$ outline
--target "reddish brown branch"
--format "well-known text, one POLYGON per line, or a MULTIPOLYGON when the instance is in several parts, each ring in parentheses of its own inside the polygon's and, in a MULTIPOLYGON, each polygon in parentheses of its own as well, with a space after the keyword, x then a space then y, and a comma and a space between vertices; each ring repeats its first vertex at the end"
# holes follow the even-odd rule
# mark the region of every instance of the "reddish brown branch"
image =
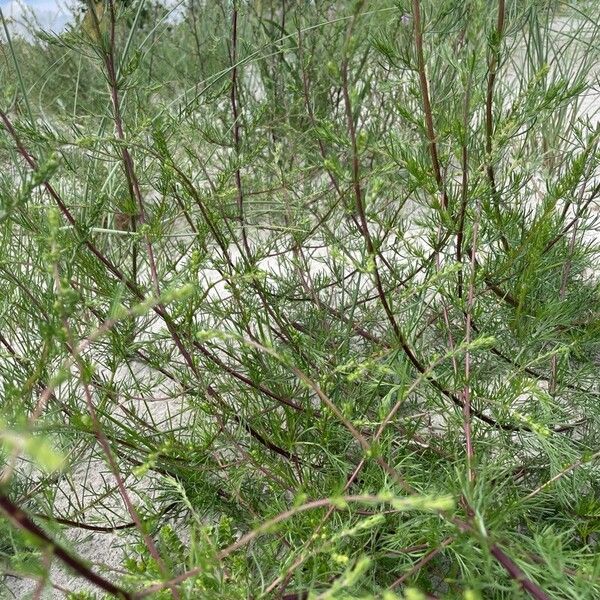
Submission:
POLYGON ((432 108, 430 98, 429 85, 426 70, 426 66, 423 47, 423 30, 420 6, 420 0, 413 0, 413 21, 414 27, 415 45, 417 57, 417 64, 425 122, 430 154, 436 182, 442 193, 442 207, 446 209, 448 205, 448 200, 446 191, 444 185, 438 152, 437 142, 434 125, 432 108))
MULTIPOLYGON (((488 74, 485 109, 485 132, 486 172, 490 186, 494 203, 494 208, 498 222, 499 227, 501 224, 500 219, 501 215, 500 210, 500 197, 498 191, 492 156, 493 148, 494 123, 493 104, 494 91, 500 57, 500 51, 502 38, 504 33, 506 8, 505 5, 505 0, 498 0, 498 8, 496 28, 492 51, 488 64, 488 74)), ((502 231, 500 231, 500 240, 505 251, 508 251, 509 247, 508 241, 502 231)))
POLYGON ((238 34, 238 6, 237 1, 234 1, 232 13, 231 54, 231 62, 232 63, 230 101, 232 110, 233 124, 233 135, 236 165, 235 168, 235 178, 237 193, 238 217, 240 224, 244 248, 248 258, 251 255, 247 236, 244 203, 244 192, 242 184, 240 165, 240 147, 241 143, 240 126, 240 117, 238 107, 237 76, 238 75, 237 58, 238 34))
POLYGON ((0 507, 11 521, 18 527, 32 535, 49 546, 58 558, 82 577, 106 592, 124 600, 131 600, 133 597, 129 592, 101 576, 92 571, 80 558, 73 555, 52 539, 22 510, 16 505, 4 494, 0 494, 0 507))
POLYGON ((493 544, 490 549, 491 554, 502 566, 513 580, 517 582, 534 600, 550 600, 550 598, 539 586, 529 579, 516 563, 497 545, 493 544))
POLYGON ((432 560, 450 544, 454 541, 454 537, 448 537, 442 541, 439 545, 432 549, 419 560, 407 571, 401 576, 394 581, 390 587, 393 589, 400 585, 432 560))

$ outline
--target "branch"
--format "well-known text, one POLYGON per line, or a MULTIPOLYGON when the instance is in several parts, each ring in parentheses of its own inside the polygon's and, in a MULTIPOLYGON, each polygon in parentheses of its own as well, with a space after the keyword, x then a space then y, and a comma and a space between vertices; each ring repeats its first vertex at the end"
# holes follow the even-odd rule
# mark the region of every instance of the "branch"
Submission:
POLYGON ((429 87, 426 71, 426 65, 424 57, 423 44, 423 37, 420 6, 420 0, 413 0, 413 17, 415 41, 415 45, 417 56, 418 70, 426 129, 427 136, 429 143, 429 149, 436 182, 442 193, 442 207, 447 210, 448 204, 448 200, 443 180, 438 154, 436 136, 434 127, 432 109, 430 100, 429 87))
POLYGON ((124 600, 133 600, 133 596, 129 592, 94 572, 78 557, 71 554, 60 545, 48 536, 41 528, 37 526, 27 514, 16 505, 4 494, 0 494, 0 508, 17 527, 26 531, 52 548, 54 554, 63 562, 71 568, 82 577, 106 592, 124 600))

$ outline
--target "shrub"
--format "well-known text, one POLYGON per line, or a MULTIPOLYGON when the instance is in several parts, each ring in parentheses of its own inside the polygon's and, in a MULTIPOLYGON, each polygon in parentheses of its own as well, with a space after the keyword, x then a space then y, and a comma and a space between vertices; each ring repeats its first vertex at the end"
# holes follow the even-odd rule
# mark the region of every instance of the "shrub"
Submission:
POLYGON ((595 103, 600 13, 595 3, 487 0, 192 2, 170 5, 110 1, 93 6, 64 32, 17 35, 6 25, 3 56, 1 220, 1 420, 4 462, 0 507, 16 530, 2 526, 4 569, 38 580, 31 590, 61 584, 49 563, 62 563, 80 578, 67 589, 86 597, 89 589, 126 598, 456 598, 594 598, 599 591, 597 451, 600 420, 597 380, 600 324, 597 274, 598 122, 595 103), (78 531, 121 539, 121 551, 107 567, 84 544, 78 531))

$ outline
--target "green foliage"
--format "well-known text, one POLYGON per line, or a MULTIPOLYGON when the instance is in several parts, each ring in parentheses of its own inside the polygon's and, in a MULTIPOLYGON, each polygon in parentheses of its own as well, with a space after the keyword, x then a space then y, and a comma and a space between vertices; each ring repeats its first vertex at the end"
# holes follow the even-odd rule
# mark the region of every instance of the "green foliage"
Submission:
POLYGON ((7 25, 0 43, 0 118, 0 436, 3 466, 0 476, 0 555, 6 574, 19 574, 48 589, 55 583, 73 598, 109 597, 198 598, 422 599, 595 598, 600 594, 598 448, 600 437, 600 299, 598 281, 599 118, 596 104, 600 11, 596 3, 525 0, 285 0, 191 0, 178 4, 109 1, 86 6, 64 33, 17 32, 7 25), (83 533, 96 542, 111 534, 123 551, 108 558, 91 554, 83 533), (78 575, 65 587, 57 563, 78 575))

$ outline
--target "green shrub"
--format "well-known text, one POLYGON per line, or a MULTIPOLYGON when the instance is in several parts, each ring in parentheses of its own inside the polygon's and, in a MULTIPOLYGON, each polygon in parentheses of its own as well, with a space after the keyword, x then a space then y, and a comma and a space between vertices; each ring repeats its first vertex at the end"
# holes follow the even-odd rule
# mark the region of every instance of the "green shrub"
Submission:
POLYGON ((4 570, 36 579, 48 588, 57 582, 53 561, 80 576, 79 598, 95 592, 128 598, 537 598, 595 598, 600 591, 597 539, 600 500, 598 483, 600 308, 597 277, 598 123, 596 104, 600 11, 595 3, 525 0, 435 0, 195 1, 171 5, 109 2, 88 7, 65 32, 18 35, 7 22, 2 43, 0 226, 0 370, 3 455, 0 507, 15 530, 1 526, 4 570), (108 566, 83 552, 71 532, 122 537, 124 559, 108 566))

